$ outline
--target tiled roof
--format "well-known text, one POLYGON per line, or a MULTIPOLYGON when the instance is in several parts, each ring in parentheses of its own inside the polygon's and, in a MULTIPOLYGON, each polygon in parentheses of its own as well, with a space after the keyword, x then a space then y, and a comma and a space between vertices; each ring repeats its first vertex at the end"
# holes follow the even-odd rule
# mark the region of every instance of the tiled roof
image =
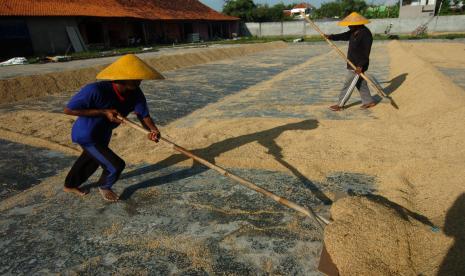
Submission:
POLYGON ((292 8, 294 9, 305 8, 303 9, 310 8, 314 8, 311 4, 307 3, 301 3, 296 5, 292 8))
POLYGON ((221 14, 196 0, 0 0, 0 16, 82 16, 105 17, 126 17, 153 20, 239 20, 237 18, 221 14))

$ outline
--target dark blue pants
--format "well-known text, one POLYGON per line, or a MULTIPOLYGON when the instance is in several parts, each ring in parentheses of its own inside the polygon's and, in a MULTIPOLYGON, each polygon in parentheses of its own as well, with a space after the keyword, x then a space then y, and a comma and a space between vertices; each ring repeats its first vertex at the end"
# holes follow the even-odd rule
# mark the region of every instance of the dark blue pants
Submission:
POLYGON ((98 182, 100 188, 105 189, 110 189, 112 186, 118 179, 125 166, 125 162, 106 145, 100 145, 81 145, 83 151, 70 170, 65 180, 65 186, 70 188, 73 187, 78 187, 82 184, 96 171, 98 167, 102 167, 103 172, 98 182))

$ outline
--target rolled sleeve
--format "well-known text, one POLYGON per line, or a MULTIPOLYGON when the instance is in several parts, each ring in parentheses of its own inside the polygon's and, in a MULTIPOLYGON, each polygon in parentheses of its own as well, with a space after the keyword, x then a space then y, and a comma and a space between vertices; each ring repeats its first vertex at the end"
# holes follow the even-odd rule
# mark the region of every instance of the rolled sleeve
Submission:
POLYGON ((91 108, 94 95, 94 89, 93 89, 87 85, 86 87, 82 88, 77 94, 73 96, 66 106, 68 108, 72 110, 78 110, 89 109, 91 108))
POLYGON ((337 34, 332 34, 329 36, 331 40, 336 41, 347 41, 349 40, 351 35, 351 31, 348 31, 343 33, 337 34))
POLYGON ((140 119, 146 118, 146 117, 150 116, 149 110, 146 99, 143 93, 141 92, 140 92, 137 98, 134 108, 134 112, 138 117, 140 119))

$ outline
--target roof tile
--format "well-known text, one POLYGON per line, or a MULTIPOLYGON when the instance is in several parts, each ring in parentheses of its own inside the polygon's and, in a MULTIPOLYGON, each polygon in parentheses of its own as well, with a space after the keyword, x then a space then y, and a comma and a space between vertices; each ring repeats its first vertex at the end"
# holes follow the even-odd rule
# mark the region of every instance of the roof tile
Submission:
POLYGON ((0 0, 0 16, 84 16, 107 17, 127 17, 154 20, 238 20, 238 18, 225 15, 218 12, 201 3, 197 0, 52 0, 0 0))

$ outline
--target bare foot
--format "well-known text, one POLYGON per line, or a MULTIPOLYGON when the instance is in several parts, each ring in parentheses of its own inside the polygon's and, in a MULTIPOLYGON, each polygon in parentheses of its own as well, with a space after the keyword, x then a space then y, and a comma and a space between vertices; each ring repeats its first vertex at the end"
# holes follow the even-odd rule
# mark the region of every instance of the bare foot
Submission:
POLYGON ((340 105, 333 105, 329 107, 330 110, 335 111, 341 111, 345 108, 338 106, 340 105))
POLYGON ((99 191, 102 196, 104 200, 114 202, 118 201, 119 197, 119 196, 110 189, 103 189, 99 188, 99 191))
POLYGON ((372 103, 364 104, 359 108, 362 109, 367 109, 375 106, 377 104, 374 102, 370 102, 372 103))
POLYGON ((90 191, 86 190, 75 187, 69 188, 71 187, 64 187, 64 192, 71 193, 75 194, 79 196, 84 196, 88 194, 89 192, 90 191))

